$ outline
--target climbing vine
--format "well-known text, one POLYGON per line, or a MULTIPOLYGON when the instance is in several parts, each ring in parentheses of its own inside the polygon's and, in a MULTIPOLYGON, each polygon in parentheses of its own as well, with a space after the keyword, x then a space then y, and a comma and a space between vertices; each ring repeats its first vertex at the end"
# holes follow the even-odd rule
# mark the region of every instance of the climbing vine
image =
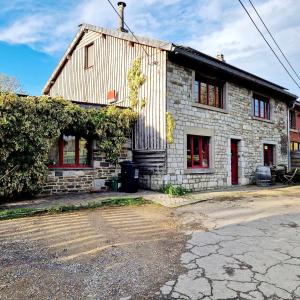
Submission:
POLYGON ((6 198, 26 193, 31 194, 38 192, 45 181, 48 173, 47 163, 49 150, 52 143, 60 134, 79 135, 86 138, 95 140, 99 148, 107 155, 107 159, 113 162, 117 162, 122 146, 131 133, 132 126, 136 118, 136 113, 129 109, 122 109, 112 106, 106 108, 94 109, 85 109, 61 98, 52 98, 44 96, 38 97, 20 97, 14 94, 0 94, 0 198, 6 198))
POLYGON ((139 99, 139 90, 141 86, 145 83, 146 78, 144 74, 142 74, 141 67, 141 58, 136 58, 133 62, 127 76, 129 91, 129 95, 130 105, 132 109, 142 109, 146 104, 146 100, 145 98, 141 99, 139 99))
POLYGON ((170 112, 166 112, 166 119, 167 127, 166 125, 167 132, 166 134, 167 138, 167 142, 170 144, 174 143, 174 137, 175 121, 171 113, 170 112))

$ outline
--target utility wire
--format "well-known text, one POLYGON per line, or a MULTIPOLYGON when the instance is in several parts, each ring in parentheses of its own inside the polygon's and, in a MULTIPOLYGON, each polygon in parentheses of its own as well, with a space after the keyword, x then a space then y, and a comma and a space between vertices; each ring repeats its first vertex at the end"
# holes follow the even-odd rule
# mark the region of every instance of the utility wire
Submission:
POLYGON ((276 57, 277 59, 285 70, 289 76, 297 86, 300 90, 300 86, 294 78, 290 73, 286 67, 280 59, 270 44, 267 40, 264 35, 258 27, 248 11, 244 5, 241 0, 238 0, 249 17, 253 24, 260 34, 271 50, 276 57))
MULTIPOLYGON (((129 31, 139 44, 141 44, 142 47, 147 56, 149 56, 149 54, 142 43, 141 43, 130 28, 124 20, 125 27, 126 26, 129 31)), ((122 17, 116 9, 110 0, 106 0, 108 1, 110 5, 118 16, 119 16, 120 19, 122 19, 122 17)))
POLYGON ((300 81, 300 78, 298 74, 291 64, 290 62, 276 41, 274 37, 265 23, 255 7, 251 0, 249 0, 250 3, 260 20, 271 37, 273 41, 279 50, 281 54, 282 54, 286 61, 297 77, 300 81))

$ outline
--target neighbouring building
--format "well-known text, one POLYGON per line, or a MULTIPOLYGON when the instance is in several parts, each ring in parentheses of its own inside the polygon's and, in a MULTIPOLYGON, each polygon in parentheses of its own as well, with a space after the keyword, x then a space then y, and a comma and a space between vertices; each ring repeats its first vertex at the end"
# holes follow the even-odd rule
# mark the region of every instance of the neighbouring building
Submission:
MULTIPOLYGON (((85 24, 80 25, 79 31, 46 84, 43 91, 48 96, 61 96, 68 100, 93 105, 108 105, 112 103, 122 107, 129 107, 127 79, 128 70, 138 56, 141 60, 141 69, 146 79, 140 90, 140 97, 146 99, 146 106, 140 110, 130 147, 133 159, 140 167, 141 176, 140 180, 141 186, 152 189, 158 189, 163 185, 170 183, 194 190, 201 190, 227 187, 237 184, 244 185, 252 182, 255 170, 258 165, 288 164, 289 150, 288 106, 298 98, 280 86, 226 63, 222 54, 215 58, 204 54, 192 48, 142 37, 134 37, 125 31, 122 21, 119 30, 111 30, 85 24)), ((63 186, 72 186, 71 190, 84 186, 81 190, 87 190, 95 186, 105 188, 110 174, 114 174, 119 170, 105 162, 105 158, 98 154, 93 156, 90 164, 86 166, 85 142, 79 137, 60 137, 61 152, 70 150, 77 159, 76 163, 58 165, 55 169, 51 169, 49 178, 54 184, 48 186, 48 192, 58 192, 69 191, 63 186), (75 148, 78 154, 74 154, 75 148)), ((124 9, 124 4, 120 2, 120 10, 124 9)))
POLYGON ((291 161, 291 167, 293 168, 298 167, 299 169, 300 165, 300 103, 296 101, 290 110, 290 141, 291 161))

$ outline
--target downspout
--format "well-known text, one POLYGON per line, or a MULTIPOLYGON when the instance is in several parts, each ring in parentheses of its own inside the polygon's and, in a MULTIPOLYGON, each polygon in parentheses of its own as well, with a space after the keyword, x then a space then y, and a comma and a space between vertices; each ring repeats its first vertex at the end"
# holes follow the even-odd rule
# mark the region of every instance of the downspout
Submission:
POLYGON ((288 132, 287 131, 288 141, 288 171, 292 170, 291 169, 291 159, 290 142, 290 111, 293 110, 296 104, 296 101, 293 101, 292 106, 293 107, 289 107, 289 105, 286 106, 288 107, 287 114, 287 130, 288 132))

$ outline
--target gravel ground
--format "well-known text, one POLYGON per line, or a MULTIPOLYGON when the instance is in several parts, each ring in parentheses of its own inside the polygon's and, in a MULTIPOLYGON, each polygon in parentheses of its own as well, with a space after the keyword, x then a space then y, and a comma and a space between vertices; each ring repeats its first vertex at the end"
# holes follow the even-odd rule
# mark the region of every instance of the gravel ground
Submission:
POLYGON ((145 205, 141 207, 108 208, 65 214, 27 218, 0 222, 0 299, 118 299, 130 296, 134 299, 153 299, 158 298, 155 294, 163 283, 175 277, 182 269, 179 263, 179 258, 185 243, 185 236, 177 231, 178 224, 171 215, 171 210, 153 205, 145 205))

